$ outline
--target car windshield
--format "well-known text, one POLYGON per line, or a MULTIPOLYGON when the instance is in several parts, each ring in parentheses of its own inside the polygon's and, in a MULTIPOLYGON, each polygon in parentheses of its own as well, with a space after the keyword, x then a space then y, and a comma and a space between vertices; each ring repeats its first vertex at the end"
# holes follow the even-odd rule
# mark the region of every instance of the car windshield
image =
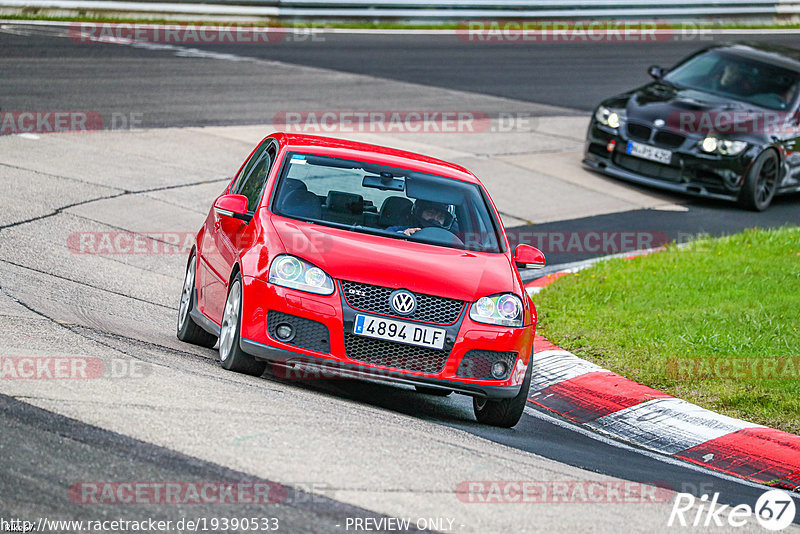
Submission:
POLYGON ((428 174, 363 162, 310 154, 290 153, 286 157, 279 183, 272 198, 272 211, 279 215, 359 232, 456 248, 486 252, 500 252, 502 247, 498 232, 498 224, 481 188, 475 184, 428 174))
POLYGON ((695 56, 674 68, 664 76, 664 80, 675 85, 711 93, 775 110, 786 110, 796 95, 798 88, 798 73, 778 66, 768 64, 752 59, 718 50, 711 50, 695 56))

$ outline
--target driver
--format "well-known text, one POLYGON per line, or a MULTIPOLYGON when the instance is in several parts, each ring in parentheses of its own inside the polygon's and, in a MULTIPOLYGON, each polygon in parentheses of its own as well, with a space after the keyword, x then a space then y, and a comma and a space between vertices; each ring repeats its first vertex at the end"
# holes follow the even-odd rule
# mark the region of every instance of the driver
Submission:
POLYGON ((388 227, 387 231, 402 233, 406 235, 410 236, 422 228, 429 227, 438 227, 448 229, 452 223, 453 217, 448 210, 448 206, 442 203, 420 199, 416 199, 411 214, 413 227, 396 226, 388 227))
POLYGON ((727 63, 724 67, 721 73, 718 74, 716 81, 718 88, 727 92, 744 96, 750 94, 753 88, 744 66, 736 63, 727 63))

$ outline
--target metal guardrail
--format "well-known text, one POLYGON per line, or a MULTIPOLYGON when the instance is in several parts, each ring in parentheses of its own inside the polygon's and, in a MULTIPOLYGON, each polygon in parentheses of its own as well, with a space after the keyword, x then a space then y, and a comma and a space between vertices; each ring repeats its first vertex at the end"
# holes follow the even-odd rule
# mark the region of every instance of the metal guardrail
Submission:
POLYGON ((257 15, 285 18, 384 19, 446 20, 493 19, 537 20, 560 19, 580 20, 617 18, 647 20, 669 19, 677 20, 757 18, 772 19, 800 14, 800 0, 537 0, 357 0, 170 0, 168 4, 160 0, 119 1, 113 0, 0 0, 0 6, 23 6, 45 8, 114 10, 116 5, 120 11, 202 12, 205 8, 209 14, 218 13, 257 15))

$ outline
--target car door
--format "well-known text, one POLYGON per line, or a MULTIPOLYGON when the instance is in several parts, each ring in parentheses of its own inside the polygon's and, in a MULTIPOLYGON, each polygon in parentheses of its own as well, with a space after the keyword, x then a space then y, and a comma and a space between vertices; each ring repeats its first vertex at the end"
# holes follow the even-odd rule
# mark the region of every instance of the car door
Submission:
MULTIPOLYGON (((208 274, 205 281, 202 311, 215 322, 220 323, 227 295, 227 289, 232 269, 240 256, 240 252, 251 243, 253 236, 253 226, 238 219, 222 215, 212 208, 208 222, 208 234, 203 240, 202 255, 208 274)), ((257 208, 268 176, 274 162, 277 151, 277 145, 274 140, 268 139, 257 148, 225 194, 240 194, 248 197, 248 212, 253 213, 257 208)))
POLYGON ((785 176, 782 185, 787 186, 800 184, 800 95, 797 96, 791 109, 787 114, 788 119, 784 120, 783 124, 788 126, 782 134, 783 139, 781 143, 785 156, 785 176))

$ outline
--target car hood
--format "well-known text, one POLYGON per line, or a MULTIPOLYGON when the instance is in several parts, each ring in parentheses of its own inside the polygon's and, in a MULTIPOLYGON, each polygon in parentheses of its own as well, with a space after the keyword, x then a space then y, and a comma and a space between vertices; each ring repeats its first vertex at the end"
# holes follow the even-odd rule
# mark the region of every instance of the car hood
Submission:
POLYGON ((480 253, 395 239, 356 232, 273 216, 272 225, 288 253, 306 260, 321 268, 334 278, 393 288, 403 288, 416 292, 469 301, 491 294, 503 292, 520 292, 511 262, 504 253, 480 253))
POLYGON ((728 98, 689 88, 681 88, 662 82, 653 82, 634 91, 620 95, 603 103, 608 107, 625 110, 627 120, 649 124, 658 119, 664 120, 670 129, 687 134, 705 134, 712 131, 725 132, 734 132, 753 131, 747 126, 754 121, 763 120, 764 109, 728 98))

